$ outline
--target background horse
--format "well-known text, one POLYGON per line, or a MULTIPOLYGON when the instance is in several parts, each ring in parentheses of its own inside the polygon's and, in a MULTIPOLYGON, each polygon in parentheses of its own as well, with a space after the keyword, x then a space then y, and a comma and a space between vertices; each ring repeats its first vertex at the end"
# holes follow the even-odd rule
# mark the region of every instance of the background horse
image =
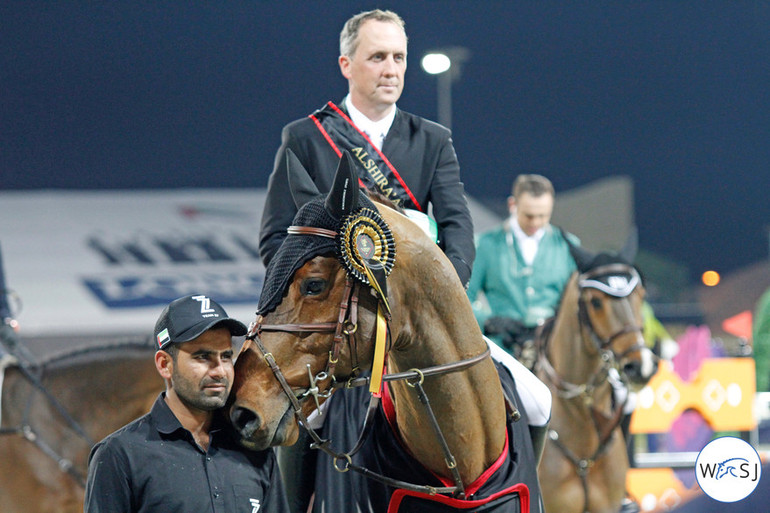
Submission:
MULTIPOLYGON (((432 487, 443 486, 476 498, 481 475, 496 464, 511 469, 518 478, 530 471, 529 490, 520 485, 499 502, 520 500, 521 511, 528 511, 528 491, 538 498, 534 458, 525 422, 508 432, 506 402, 498 375, 463 288, 450 262, 417 226, 397 211, 360 196, 352 162, 346 154, 340 163, 333 188, 326 199, 313 199, 300 209, 287 238, 268 268, 256 322, 236 361, 231 418, 247 446, 259 449, 296 442, 299 428, 295 416, 307 426, 304 418, 323 401, 334 384, 356 384, 359 370, 371 370, 376 381, 382 354, 387 353, 387 372, 383 386, 383 404, 392 405, 392 417, 379 407, 374 420, 383 420, 372 429, 378 444, 390 427, 400 443, 380 449, 386 460, 398 461, 397 448, 404 448, 420 464, 432 487), (516 445, 518 461, 502 463, 508 446, 516 445), (397 247, 398 256, 394 266, 393 253, 397 247)), ((290 182, 298 206, 319 194, 302 167, 290 153, 290 182)), ((389 498, 398 503, 397 494, 380 496, 371 490, 364 499, 363 510, 386 511, 389 498)), ((387 479, 404 479, 410 473, 409 463, 395 464, 396 468, 377 468, 387 479)), ((355 470, 361 452, 354 457, 343 453, 333 461, 336 468, 355 470)), ((405 494, 424 498, 431 494, 414 491, 405 494)), ((510 501, 504 511, 520 511, 510 501)), ((350 503, 356 499, 347 495, 342 499, 350 503)), ((452 500, 447 496, 439 496, 445 504, 452 500)), ((380 387, 374 386, 375 403, 380 387)))
POLYGON ((638 272, 621 257, 604 253, 595 256, 577 248, 572 248, 578 267, 565 288, 556 317, 539 340, 539 356, 535 373, 551 387, 554 399, 549 435, 538 471, 547 512, 557 513, 614 513, 618 511, 624 498, 628 460, 625 440, 619 427, 623 414, 623 403, 614 399, 609 376, 613 374, 636 385, 643 385, 657 369, 651 350, 645 348, 642 336, 642 304, 645 294, 638 272))
MULTIPOLYGON (((82 513, 87 460, 92 444, 148 411, 164 384, 154 368, 152 341, 127 342, 107 346, 82 348, 35 364, 14 362, 11 353, 6 353, 0 368, 0 376, 4 372, 1 401, 0 435, 0 509, 4 513, 82 513)), ((15 337, 5 325, 0 335, 15 337)), ((18 338, 12 344, 18 346, 18 338)))

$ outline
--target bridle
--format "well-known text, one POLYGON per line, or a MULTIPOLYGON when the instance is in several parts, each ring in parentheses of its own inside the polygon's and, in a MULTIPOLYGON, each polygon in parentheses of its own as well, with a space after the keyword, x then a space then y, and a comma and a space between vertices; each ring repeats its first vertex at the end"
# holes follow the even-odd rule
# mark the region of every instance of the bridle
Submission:
MULTIPOLYGON (((259 315, 250 328, 242 352, 253 344, 261 353, 289 400, 298 423, 305 429, 313 441, 311 448, 322 450, 333 459, 335 469, 340 472, 346 472, 351 469, 388 486, 433 495, 441 493, 463 498, 465 490, 455 459, 450 450, 422 385, 425 377, 463 371, 491 356, 489 349, 478 355, 467 359, 422 369, 412 369, 405 372, 386 374, 381 378, 384 383, 402 380, 417 393, 444 453, 445 462, 454 482, 454 486, 440 487, 413 484, 395 479, 354 464, 352 458, 361 448, 371 428, 373 418, 381 399, 380 394, 372 393, 363 426, 356 443, 350 451, 338 452, 330 447, 331 441, 322 439, 312 427, 303 411, 301 402, 311 397, 319 405, 319 398, 328 398, 334 389, 362 386, 369 384, 370 377, 358 377, 358 361, 351 361, 352 375, 340 380, 334 374, 346 338, 352 359, 356 358, 356 336, 358 329, 358 298, 361 285, 348 274, 342 299, 339 306, 336 322, 284 324, 263 324, 264 317, 259 315), (265 347, 259 335, 264 332, 307 333, 334 333, 325 369, 314 376, 308 363, 309 388, 298 396, 289 384, 274 357, 265 347), (329 382, 322 390, 318 384, 329 382)), ((314 228, 291 226, 290 233, 297 235, 336 236, 336 232, 314 228)), ((390 345, 389 313, 387 319, 388 344, 390 345)))
POLYGON ((632 294, 641 281, 639 274, 633 266, 618 263, 601 266, 581 274, 578 278, 578 285, 580 293, 578 304, 578 312, 580 324, 585 327, 594 343, 595 348, 600 352, 610 350, 615 361, 620 361, 631 353, 645 348, 643 344, 634 344, 619 355, 610 349, 616 339, 629 333, 642 333, 643 327, 636 324, 626 324, 619 330, 604 338, 599 335, 591 320, 582 292, 588 288, 594 288, 624 301, 624 306, 627 310, 628 318, 633 318, 629 303, 627 298, 632 294), (619 291, 595 279, 601 275, 627 274, 631 276, 624 287, 619 291))
POLYGON ((633 345, 618 355, 611 346, 620 337, 630 333, 643 333, 642 325, 626 323, 617 331, 604 337, 599 334, 591 320, 583 293, 586 288, 595 288, 626 302, 629 320, 633 318, 628 299, 640 282, 638 272, 631 266, 624 264, 611 264, 601 266, 581 274, 577 277, 578 289, 578 320, 580 327, 581 339, 589 354, 598 355, 602 362, 600 372, 595 373, 587 383, 576 384, 563 379, 553 367, 548 358, 548 345, 550 337, 540 338, 538 345, 538 364, 544 371, 547 378, 556 388, 561 398, 571 399, 577 397, 591 397, 598 386, 606 382, 607 372, 632 352, 643 350, 645 346, 639 343, 633 345), (609 274, 627 274, 632 276, 624 290, 611 290, 593 278, 609 274))
MULTIPOLYGON (((538 345, 538 365, 543 371, 545 377, 554 387, 559 397, 566 400, 578 399, 582 401, 583 407, 589 410, 599 442, 598 446, 591 456, 584 458, 579 457, 561 441, 558 432, 554 429, 549 429, 549 438, 554 444, 573 465, 581 480, 585 498, 584 512, 589 512, 588 472, 598 459, 603 456, 608 449, 616 428, 621 424, 626 400, 615 404, 609 416, 597 409, 595 395, 600 389, 608 384, 611 369, 618 369, 619 364, 628 354, 646 349, 643 344, 636 343, 618 355, 611 346, 620 337, 630 333, 642 333, 643 329, 642 325, 625 323, 619 330, 607 336, 603 337, 598 333, 590 317, 583 292, 588 288, 597 289, 624 302, 623 306, 627 311, 629 319, 633 319, 629 298, 641 281, 638 273, 634 267, 626 264, 616 263, 596 267, 577 276, 578 296, 578 321, 580 328, 580 337, 588 353, 599 357, 602 366, 586 382, 577 384, 566 380, 555 370, 548 357, 548 346, 551 336, 540 338, 538 345), (631 277, 619 289, 610 286, 595 278, 608 275, 627 275, 631 277)), ((623 371, 618 370, 618 375, 623 385, 628 388, 628 380, 623 371)))

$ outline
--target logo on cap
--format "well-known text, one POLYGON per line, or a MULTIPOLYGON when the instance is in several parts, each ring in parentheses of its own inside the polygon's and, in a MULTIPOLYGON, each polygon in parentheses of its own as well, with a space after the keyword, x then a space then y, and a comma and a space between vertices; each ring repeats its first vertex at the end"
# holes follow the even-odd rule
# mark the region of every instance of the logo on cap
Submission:
POLYGON ((211 306, 211 299, 204 295, 200 295, 196 296, 192 296, 192 299, 201 302, 201 312, 202 316, 207 317, 206 313, 207 314, 215 312, 215 311, 211 306))
POLYGON ((167 328, 161 331, 161 332, 157 334, 157 338, 158 348, 162 347, 165 343, 170 341, 170 338, 169 333, 167 328))

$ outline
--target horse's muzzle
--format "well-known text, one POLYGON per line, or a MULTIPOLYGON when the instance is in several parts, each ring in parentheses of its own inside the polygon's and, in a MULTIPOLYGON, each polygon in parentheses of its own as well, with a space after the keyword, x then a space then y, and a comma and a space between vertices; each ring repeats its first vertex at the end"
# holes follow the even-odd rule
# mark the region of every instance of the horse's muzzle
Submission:
POLYGON ((645 348, 641 352, 641 358, 638 360, 632 360, 624 362, 622 368, 623 373, 629 381, 632 387, 635 385, 642 386, 646 384, 653 375, 657 372, 658 364, 658 360, 649 349, 645 348))
POLYGON ((230 413, 230 422, 240 436, 242 445, 254 450, 260 450, 269 446, 269 441, 265 435, 259 433, 262 426, 262 422, 259 416, 255 412, 250 409, 236 406, 232 406, 230 413))

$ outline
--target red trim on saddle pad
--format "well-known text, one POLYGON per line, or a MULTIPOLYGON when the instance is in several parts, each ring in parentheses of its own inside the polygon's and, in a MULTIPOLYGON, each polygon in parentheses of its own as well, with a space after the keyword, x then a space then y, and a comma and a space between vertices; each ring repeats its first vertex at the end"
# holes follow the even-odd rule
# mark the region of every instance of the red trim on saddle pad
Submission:
MULTIPOLYGON (((476 500, 467 500, 455 499, 440 495, 432 495, 400 489, 395 491, 392 495, 388 513, 396 513, 400 504, 404 497, 411 496, 442 503, 458 509, 468 509, 480 506, 507 494, 518 492, 520 496, 521 508, 521 513, 529 513, 529 489, 523 482, 496 493, 484 499, 476 500)), ((509 456, 509 444, 508 431, 507 428, 504 447, 500 455, 495 462, 472 483, 465 488, 466 495, 470 496, 477 492, 502 465, 509 456)), ((390 394, 389 386, 385 384, 382 389, 381 405, 387 421, 396 438, 405 450, 409 452, 400 436, 397 426, 395 409, 390 394)), ((451 480, 432 473, 445 486, 453 486, 454 484, 451 480)))
POLYGON ((401 489, 395 491, 392 496, 388 508, 387 513, 398 513, 399 508, 403 499, 407 497, 414 497, 443 504, 459 510, 478 508, 483 506, 488 503, 503 496, 514 493, 518 493, 520 500, 520 509, 521 513, 529 513, 530 509, 530 496, 528 487, 523 483, 519 483, 481 500, 468 500, 456 499, 440 495, 434 495, 401 489))

